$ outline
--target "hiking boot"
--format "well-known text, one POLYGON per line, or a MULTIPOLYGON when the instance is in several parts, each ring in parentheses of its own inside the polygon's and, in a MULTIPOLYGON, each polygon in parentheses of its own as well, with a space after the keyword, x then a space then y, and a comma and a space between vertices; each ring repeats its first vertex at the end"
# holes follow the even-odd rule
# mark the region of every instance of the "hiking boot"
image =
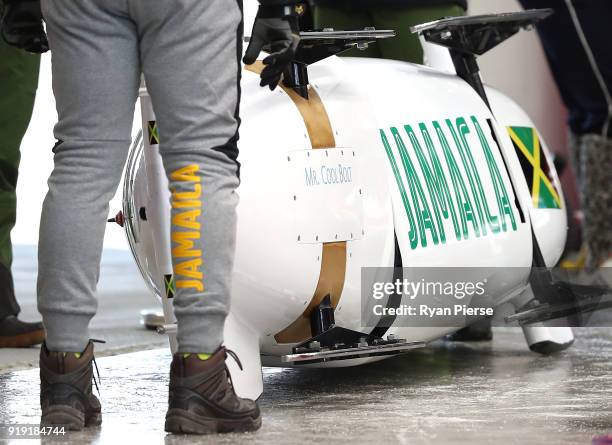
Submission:
POLYGON ((166 416, 165 431, 172 433, 187 434, 204 434, 255 431, 261 427, 261 416, 257 403, 251 400, 239 398, 236 394, 232 385, 228 369, 225 362, 228 354, 234 358, 242 370, 242 365, 234 353, 222 347, 207 360, 201 360, 197 354, 190 354, 186 357, 181 352, 174 355, 171 367, 169 394, 169 409, 166 416))
POLYGON ((90 341, 87 347, 81 354, 69 352, 50 352, 44 343, 41 348, 40 359, 40 375, 41 379, 40 398, 42 412, 41 421, 41 426, 63 426, 72 431, 80 431, 86 426, 98 426, 102 422, 100 401, 92 392, 93 366, 94 361, 93 348, 93 343, 90 341))
POLYGON ((40 344, 44 341, 45 334, 42 323, 30 323, 21 321, 15 316, 12 315, 0 320, 0 348, 22 348, 40 344))

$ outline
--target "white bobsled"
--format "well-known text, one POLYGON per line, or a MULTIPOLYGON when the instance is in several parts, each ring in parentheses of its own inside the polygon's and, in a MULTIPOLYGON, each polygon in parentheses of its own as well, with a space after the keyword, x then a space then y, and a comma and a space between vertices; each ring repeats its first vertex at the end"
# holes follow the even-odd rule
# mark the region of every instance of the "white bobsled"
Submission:
MULTIPOLYGON (((259 86, 258 65, 244 68, 242 83, 240 146, 241 179, 237 245, 231 311, 226 328, 227 345, 238 352, 246 368, 242 372, 232 368, 232 376, 240 394, 256 397, 261 393, 260 364, 275 366, 352 366, 388 357, 426 344, 473 322, 476 318, 465 317, 464 323, 445 326, 407 326, 404 318, 386 319, 386 326, 363 322, 363 290, 372 287, 361 271, 365 266, 381 268, 378 279, 393 281, 394 267, 438 270, 462 267, 473 271, 469 279, 487 282, 486 303, 492 307, 515 301, 517 308, 533 298, 529 279, 535 253, 546 266, 555 266, 564 248, 567 224, 564 199, 549 149, 527 114, 511 99, 491 88, 480 91, 453 70, 461 56, 446 49, 425 44, 431 66, 362 58, 316 57, 320 52, 337 52, 334 48, 390 36, 388 32, 365 31, 356 33, 305 33, 303 41, 310 59, 294 64, 295 75, 273 93, 259 86)), ((169 195, 156 144, 155 117, 144 87, 141 92, 144 137, 135 142, 126 172, 124 213, 129 241, 147 284, 163 301, 166 318, 165 332, 174 333, 170 290, 172 271, 170 260, 169 195)), ((570 328, 525 327, 529 343, 551 342, 566 347, 573 339, 570 328)), ((482 28, 513 24, 516 30, 532 17, 519 14, 478 18, 482 28)), ((469 29, 458 19, 438 22, 419 29, 423 36, 436 28, 448 33, 469 29)))

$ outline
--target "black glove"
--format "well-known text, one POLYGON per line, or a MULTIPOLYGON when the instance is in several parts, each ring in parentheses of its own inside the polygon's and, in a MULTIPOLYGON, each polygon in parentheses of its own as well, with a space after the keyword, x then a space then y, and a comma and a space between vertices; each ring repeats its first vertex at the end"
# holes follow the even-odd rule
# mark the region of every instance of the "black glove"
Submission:
POLYGON ((300 41, 298 21, 298 16, 295 5, 273 5, 261 4, 254 25, 250 42, 243 60, 248 65, 254 63, 263 49, 271 54, 262 61, 265 66, 261 74, 261 87, 268 85, 270 89, 274 90, 280 81, 282 74, 294 58, 300 41))
POLYGON ((43 53, 49 50, 47 37, 44 31, 40 0, 4 0, 4 6, 0 26, 0 34, 7 44, 27 51, 33 53, 43 53))

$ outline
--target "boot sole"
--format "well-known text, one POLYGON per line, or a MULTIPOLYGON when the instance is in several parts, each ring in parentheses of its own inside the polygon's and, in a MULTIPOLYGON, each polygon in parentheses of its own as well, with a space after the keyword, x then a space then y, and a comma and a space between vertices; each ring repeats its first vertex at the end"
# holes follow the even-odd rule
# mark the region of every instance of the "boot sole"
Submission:
POLYGON ((44 341, 45 334, 43 329, 31 332, 17 335, 13 336, 0 336, 0 348, 21 348, 28 347, 40 344, 44 341))
POLYGON ((80 431, 87 427, 101 425, 102 421, 101 413, 96 413, 89 415, 86 419, 84 413, 74 408, 67 406, 52 406, 43 412, 41 419, 41 426, 61 426, 65 427, 70 431, 80 431))
POLYGON ((52 406, 43 412, 41 419, 41 426, 62 426, 71 431, 81 431, 85 426, 85 418, 84 413, 74 408, 66 406, 52 406))
POLYGON ((187 411, 179 409, 170 409, 166 415, 165 430, 166 432, 178 434, 197 434, 202 435, 209 434, 239 432, 249 432, 258 430, 262 423, 261 416, 255 419, 251 418, 239 419, 224 419, 203 417, 195 415, 187 411))

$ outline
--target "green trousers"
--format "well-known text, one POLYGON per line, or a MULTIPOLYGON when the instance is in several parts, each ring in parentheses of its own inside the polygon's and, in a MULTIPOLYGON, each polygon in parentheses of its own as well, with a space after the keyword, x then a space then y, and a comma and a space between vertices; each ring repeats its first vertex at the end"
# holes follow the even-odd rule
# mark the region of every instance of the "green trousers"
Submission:
POLYGON ((346 56, 353 57, 366 57, 390 59, 423 64, 423 52, 418 37, 410 32, 410 27, 419 24, 436 20, 445 17, 465 15, 465 10, 457 5, 444 6, 393 8, 382 8, 378 6, 354 8, 349 11, 343 8, 320 6, 314 8, 314 20, 316 29, 331 28, 338 30, 353 30, 374 27, 381 30, 386 29, 393 29, 398 33, 397 37, 384 40, 370 46, 365 50, 352 49, 342 54, 346 56))
POLYGON ((20 309, 15 299, 12 276, 10 271, 12 260, 12 250, 10 233, 15 224, 16 216, 16 188, 20 155, 19 148, 23 137, 27 129, 32 114, 39 73, 40 57, 13 48, 7 45, 0 38, 0 320, 10 315, 17 315, 20 309))

